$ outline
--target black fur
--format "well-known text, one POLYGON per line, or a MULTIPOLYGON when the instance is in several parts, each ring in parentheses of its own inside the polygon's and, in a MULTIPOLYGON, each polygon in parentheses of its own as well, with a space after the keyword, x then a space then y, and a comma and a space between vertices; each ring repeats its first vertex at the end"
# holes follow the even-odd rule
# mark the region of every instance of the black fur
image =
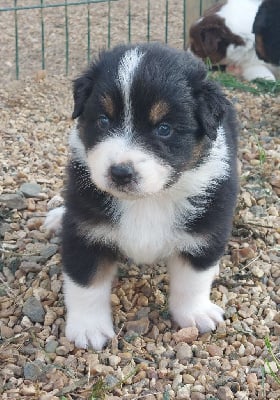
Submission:
POLYGON ((256 41, 257 45, 256 50, 259 57, 265 61, 273 64, 279 66, 280 64, 280 0, 265 0, 260 6, 255 18, 253 26, 253 31, 256 35, 256 41), (262 44, 260 48, 258 48, 258 42, 257 38, 258 36, 262 39, 262 44))
MULTIPOLYGON (((226 142, 230 155, 230 176, 226 179, 214 181, 207 193, 188 199, 193 205, 202 206, 203 210, 190 219, 186 214, 183 229, 194 234, 208 234, 211 238, 201 253, 183 253, 184 257, 190 259, 194 267, 202 270, 214 265, 222 255, 231 230, 231 225, 238 187, 236 167, 237 127, 234 110, 216 83, 206 79, 206 70, 202 62, 185 52, 181 52, 162 45, 143 45, 138 47, 145 53, 144 58, 133 79, 131 94, 136 139, 142 146, 171 167, 174 172, 172 180, 166 186, 172 186, 179 178, 183 172, 201 164, 207 156, 217 135, 217 129, 222 123, 226 133, 226 142), (148 119, 150 109, 155 102, 164 98, 170 106, 165 119, 172 126, 173 134, 169 138, 159 139, 154 133, 155 128, 148 119), (194 153, 198 145, 203 149, 202 154, 195 160, 194 153)), ((79 230, 80 223, 84 222, 94 226, 101 223, 110 226, 117 226, 119 217, 113 196, 98 189, 91 180, 89 171, 83 163, 76 160, 70 160, 68 168, 68 180, 66 194, 66 212, 63 223, 63 262, 66 273, 75 281, 83 285, 89 284, 100 264, 130 256, 122 253, 117 247, 101 244, 89 244, 79 230)), ((82 76, 74 81, 74 104, 73 118, 79 117, 78 129, 86 151, 90 150, 107 135, 97 124, 99 115, 105 113, 99 97, 108 93, 112 99, 115 107, 110 129, 117 129, 123 117, 123 101, 119 88, 116 83, 118 66, 121 58, 130 46, 120 46, 111 51, 102 53, 99 57, 82 76)))

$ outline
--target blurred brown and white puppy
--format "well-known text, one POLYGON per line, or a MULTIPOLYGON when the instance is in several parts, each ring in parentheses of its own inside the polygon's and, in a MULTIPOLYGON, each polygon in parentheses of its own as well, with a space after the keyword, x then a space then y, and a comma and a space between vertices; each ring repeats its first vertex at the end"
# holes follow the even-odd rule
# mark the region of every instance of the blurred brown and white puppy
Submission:
POLYGON ((206 69, 203 63, 188 53, 157 44, 120 47, 101 53, 86 72, 74 82, 74 107, 73 118, 78 120, 70 136, 71 157, 69 161, 65 205, 50 212, 45 223, 48 228, 59 226, 62 216, 62 254, 64 270, 64 289, 67 312, 66 336, 79 347, 91 346, 100 350, 108 340, 114 336, 110 300, 111 284, 117 269, 118 262, 130 258, 136 263, 153 264, 165 259, 170 273, 170 310, 174 320, 182 327, 195 326, 202 332, 212 330, 224 318, 222 309, 210 301, 211 284, 218 269, 219 259, 223 254, 231 229, 238 187, 236 167, 237 125, 234 110, 216 84, 206 78, 206 69))
POLYGON ((253 32, 255 35, 256 51, 259 58, 267 62, 280 67, 280 0, 265 0, 260 6, 257 13, 253 26, 253 32))
POLYGON ((255 38, 252 32, 253 23, 262 0, 229 0, 226 2, 216 4, 205 12, 204 16, 192 25, 190 29, 190 50, 199 57, 204 60, 208 60, 215 65, 219 64, 229 66, 229 69, 235 69, 247 80, 253 80, 257 78, 261 78, 271 80, 275 80, 280 71, 271 65, 258 58, 255 49, 255 38))

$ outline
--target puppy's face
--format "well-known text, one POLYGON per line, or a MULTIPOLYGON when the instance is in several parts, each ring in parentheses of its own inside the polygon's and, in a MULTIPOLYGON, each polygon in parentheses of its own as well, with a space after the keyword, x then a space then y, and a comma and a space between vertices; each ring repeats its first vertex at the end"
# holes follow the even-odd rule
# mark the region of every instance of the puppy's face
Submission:
POLYGON ((189 54, 158 45, 144 45, 135 47, 122 46, 101 54, 99 58, 84 75, 74 82, 74 94, 75 106, 72 118, 79 117, 77 129, 72 136, 70 143, 79 159, 89 170, 92 181, 100 190, 121 198, 136 198, 155 194, 166 189, 175 183, 184 171, 195 167, 206 157, 212 141, 216 139, 216 131, 222 118, 226 101, 215 85, 205 79, 206 72, 204 65, 189 54))
MULTIPOLYGON (((236 35, 227 27, 223 18, 216 14, 209 13, 191 26, 190 31, 190 50, 199 57, 205 60, 209 59, 214 65, 225 61, 229 45, 239 46, 246 45, 240 36, 236 35)), ((221 5, 219 5, 220 9, 221 5)))
POLYGON ((277 66, 280 66, 280 26, 279 22, 280 16, 280 5, 279 0, 265 0, 260 6, 255 18, 253 26, 253 33, 255 33, 256 51, 259 58, 269 63, 271 63, 277 66))

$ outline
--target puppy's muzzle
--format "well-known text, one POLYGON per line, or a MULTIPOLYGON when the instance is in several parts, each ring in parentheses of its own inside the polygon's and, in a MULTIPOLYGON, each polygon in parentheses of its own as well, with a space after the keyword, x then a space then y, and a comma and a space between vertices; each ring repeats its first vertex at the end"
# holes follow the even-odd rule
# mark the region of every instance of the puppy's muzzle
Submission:
POLYGON ((113 183, 117 186, 124 186, 130 184, 133 180, 134 182, 135 178, 136 174, 134 169, 131 164, 115 164, 110 167, 110 176, 113 183))

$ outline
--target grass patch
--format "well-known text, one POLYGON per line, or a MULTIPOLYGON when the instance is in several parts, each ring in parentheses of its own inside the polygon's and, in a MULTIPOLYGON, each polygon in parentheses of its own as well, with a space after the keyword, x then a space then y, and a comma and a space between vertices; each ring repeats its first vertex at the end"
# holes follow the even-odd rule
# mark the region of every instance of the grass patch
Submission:
POLYGON ((257 79, 251 82, 244 81, 238 78, 231 74, 225 72, 221 72, 217 71, 218 72, 209 72, 209 78, 214 80, 218 82, 223 86, 229 89, 234 90, 238 90, 251 93, 257 95, 266 93, 275 95, 280 94, 280 80, 275 81, 275 82, 267 80, 261 79, 257 79))
POLYGON ((271 359, 273 359, 271 361, 267 360, 265 360, 265 372, 266 374, 271 376, 276 383, 280 386, 280 358, 274 352, 270 341, 268 337, 266 337, 265 340, 265 344, 271 359))
POLYGON ((136 367, 131 369, 133 370, 129 373, 121 380, 112 386, 108 386, 105 381, 104 378, 100 378, 95 382, 91 388, 91 392, 89 398, 88 396, 88 400, 104 400, 106 396, 107 395, 112 393, 114 389, 119 388, 120 388, 131 378, 136 375, 137 371, 138 373, 140 368, 136 367))
POLYGON ((264 148, 257 135, 255 133, 254 135, 257 145, 259 156, 260 166, 263 167, 267 157, 266 156, 266 152, 264 148))

